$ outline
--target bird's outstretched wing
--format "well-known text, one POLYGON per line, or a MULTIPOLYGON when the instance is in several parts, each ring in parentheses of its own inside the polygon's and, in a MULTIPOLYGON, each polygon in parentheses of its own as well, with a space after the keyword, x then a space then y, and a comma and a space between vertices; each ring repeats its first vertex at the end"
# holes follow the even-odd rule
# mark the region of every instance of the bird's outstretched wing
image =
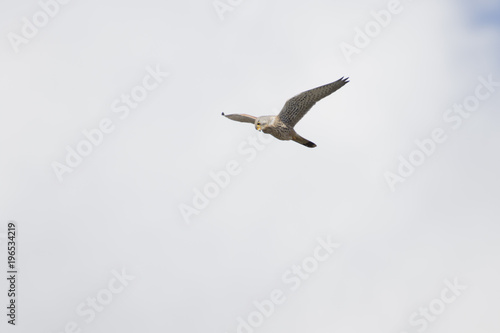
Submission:
POLYGON ((250 115, 244 114, 235 114, 225 115, 223 112, 222 115, 232 120, 241 122, 254 123, 256 119, 256 117, 250 115))
POLYGON ((317 102, 323 98, 331 94, 349 82, 349 78, 342 78, 332 83, 321 86, 301 93, 293 97, 287 101, 278 116, 282 122, 292 127, 296 125, 302 118, 312 107, 317 102))

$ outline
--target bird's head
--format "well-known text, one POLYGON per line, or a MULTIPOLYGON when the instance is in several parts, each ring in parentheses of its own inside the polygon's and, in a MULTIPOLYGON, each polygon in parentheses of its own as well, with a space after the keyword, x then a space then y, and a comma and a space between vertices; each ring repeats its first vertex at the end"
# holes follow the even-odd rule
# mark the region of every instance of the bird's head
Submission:
POLYGON ((265 131, 266 128, 267 130, 267 127, 272 125, 274 117, 275 116, 260 116, 262 117, 258 117, 255 121, 255 126, 256 130, 261 131, 265 131))

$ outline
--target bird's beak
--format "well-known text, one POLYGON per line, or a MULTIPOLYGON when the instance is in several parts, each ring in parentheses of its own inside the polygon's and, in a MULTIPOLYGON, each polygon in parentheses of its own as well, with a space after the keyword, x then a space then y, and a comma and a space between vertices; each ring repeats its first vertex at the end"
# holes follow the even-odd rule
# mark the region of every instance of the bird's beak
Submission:
POLYGON ((261 130, 261 126, 260 125, 256 125, 256 128, 259 132, 261 130))

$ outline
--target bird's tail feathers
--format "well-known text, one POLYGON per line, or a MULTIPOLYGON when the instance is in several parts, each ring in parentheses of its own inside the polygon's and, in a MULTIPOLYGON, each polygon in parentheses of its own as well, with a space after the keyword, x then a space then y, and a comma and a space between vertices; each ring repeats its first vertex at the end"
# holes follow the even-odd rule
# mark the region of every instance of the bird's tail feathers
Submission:
POLYGON ((292 140, 303 145, 307 147, 312 148, 316 147, 316 144, 304 138, 297 134, 296 133, 292 140))

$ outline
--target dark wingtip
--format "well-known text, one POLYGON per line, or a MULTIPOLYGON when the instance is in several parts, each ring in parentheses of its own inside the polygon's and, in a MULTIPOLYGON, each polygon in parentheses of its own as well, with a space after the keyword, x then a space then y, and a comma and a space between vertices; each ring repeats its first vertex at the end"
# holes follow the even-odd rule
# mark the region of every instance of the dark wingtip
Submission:
POLYGON ((304 145, 308 146, 306 147, 313 148, 317 146, 316 144, 312 142, 308 142, 308 143, 304 145))
POLYGON ((221 115, 224 116, 225 116, 224 112, 222 112, 221 115))

